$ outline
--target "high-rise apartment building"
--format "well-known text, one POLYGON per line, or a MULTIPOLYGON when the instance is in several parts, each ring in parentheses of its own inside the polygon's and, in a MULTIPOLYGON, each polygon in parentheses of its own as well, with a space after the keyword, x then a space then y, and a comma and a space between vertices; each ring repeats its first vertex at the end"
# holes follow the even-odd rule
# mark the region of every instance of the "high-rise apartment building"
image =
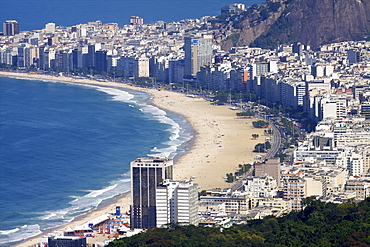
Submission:
POLYGON ((351 50, 348 50, 347 55, 348 53, 348 59, 350 64, 354 64, 360 62, 361 58, 361 53, 358 51, 353 49, 349 49, 351 50))
POLYGON ((366 103, 368 102, 361 104, 361 115, 367 119, 370 119, 370 103, 366 103))
POLYGON ((271 158, 261 162, 255 162, 254 166, 255 170, 255 176, 263 177, 266 176, 270 176, 277 180, 277 185, 280 186, 280 165, 279 158, 271 158))
POLYGON ((144 22, 142 17, 136 16, 131 16, 130 20, 130 24, 133 25, 143 25, 143 21, 144 22))
POLYGON ((46 33, 50 33, 54 34, 55 32, 56 24, 54 23, 47 23, 45 26, 45 31, 46 33))
POLYGON ((302 199, 305 198, 305 192, 306 188, 305 187, 305 182, 300 176, 296 175, 287 175, 282 178, 283 195, 283 199, 292 201, 292 210, 299 211, 302 209, 301 202, 302 199))
POLYGON ((152 228, 157 226, 156 207, 156 188, 166 179, 173 179, 173 160, 165 158, 139 158, 130 163, 131 167, 131 195, 132 199, 131 208, 131 223, 130 225, 131 229, 143 229, 152 228))
POLYGON ((3 34, 7 36, 12 36, 20 33, 20 26, 18 22, 14 20, 8 20, 4 23, 3 24, 3 34))
POLYGON ((198 185, 190 181, 177 181, 165 180, 161 185, 157 187, 156 192, 156 205, 157 227, 163 227, 173 223, 187 225, 191 224, 194 225, 198 225, 198 185))
POLYGON ((191 35, 184 38, 185 62, 185 66, 184 77, 190 79, 196 77, 197 72, 199 71, 201 66, 208 65, 212 64, 212 57, 213 53, 212 46, 212 35, 191 35))

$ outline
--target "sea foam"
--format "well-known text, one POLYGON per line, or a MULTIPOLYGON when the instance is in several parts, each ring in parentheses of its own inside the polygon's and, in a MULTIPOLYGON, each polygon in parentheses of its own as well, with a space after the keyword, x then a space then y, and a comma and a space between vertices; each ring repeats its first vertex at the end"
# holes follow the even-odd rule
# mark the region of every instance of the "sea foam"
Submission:
POLYGON ((38 224, 34 224, 36 225, 23 225, 22 227, 4 231, 0 231, 0 236, 1 236, 0 240, 0 244, 2 245, 10 242, 14 242, 24 240, 38 235, 42 233, 38 224))
POLYGON ((167 157, 172 158, 177 154, 178 147, 180 146, 193 137, 190 135, 185 135, 182 137, 180 137, 180 133, 184 131, 182 127, 176 122, 172 118, 168 117, 167 112, 155 106, 142 101, 135 100, 135 92, 131 93, 123 89, 110 88, 100 87, 95 87, 99 90, 113 96, 112 99, 113 100, 121 101, 127 103, 132 107, 135 107, 145 114, 147 114, 153 119, 160 123, 167 124, 169 128, 165 129, 170 133, 169 139, 163 143, 167 147, 158 148, 156 147, 152 149, 148 156, 163 156, 167 157))

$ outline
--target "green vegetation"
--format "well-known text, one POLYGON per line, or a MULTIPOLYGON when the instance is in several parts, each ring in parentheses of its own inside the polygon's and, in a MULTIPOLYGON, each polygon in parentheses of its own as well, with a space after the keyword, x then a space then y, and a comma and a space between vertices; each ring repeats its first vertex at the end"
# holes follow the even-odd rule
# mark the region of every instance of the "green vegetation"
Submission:
POLYGON ((257 134, 252 134, 252 138, 255 139, 256 139, 260 136, 257 134))
POLYGON ((259 120, 257 121, 253 121, 252 123, 255 128, 267 128, 269 125, 269 123, 263 120, 259 120))
POLYGON ((292 135, 294 134, 295 129, 293 121, 291 121, 286 118, 282 117, 281 120, 282 124, 284 125, 285 131, 287 134, 292 135))
POLYGON ((237 33, 233 34, 229 36, 225 39, 225 41, 227 40, 231 40, 234 48, 235 47, 236 47, 240 37, 240 33, 237 33))
POLYGON ((218 15, 215 20, 212 21, 212 23, 217 23, 228 24, 230 18, 232 14, 230 13, 223 13, 219 15, 218 15))
POLYGON ((198 192, 198 197, 202 196, 206 196, 207 195, 206 190, 201 190, 203 191, 198 192))
POLYGON ((266 130, 264 130, 265 135, 270 135, 274 132, 270 129, 266 130))
POLYGON ((323 246, 327 247, 342 246, 370 246, 370 197, 360 203, 350 202, 340 204, 326 203, 310 198, 308 198, 303 201, 304 210, 299 212, 293 212, 280 218, 269 216, 261 220, 253 220, 244 225, 235 225, 230 228, 226 228, 221 230, 219 228, 190 226, 182 227, 174 225, 169 229, 152 229, 129 238, 125 238, 111 242, 107 247, 142 246, 234 246, 293 246, 323 246))
POLYGON ((252 165, 250 164, 242 164, 244 165, 239 164, 239 168, 237 172, 235 172, 236 177, 237 176, 241 176, 247 173, 252 167, 252 165))
POLYGON ((316 123, 315 121, 309 118, 309 114, 307 112, 303 111, 303 107, 301 106, 295 109, 289 106, 285 107, 279 102, 266 100, 267 99, 263 99, 261 100, 257 100, 255 104, 257 105, 260 104, 270 107, 264 110, 267 114, 271 114, 276 116, 280 113, 284 113, 288 115, 292 118, 297 120, 302 126, 302 128, 306 129, 309 133, 315 129, 316 123))
POLYGON ((257 95, 253 93, 242 93, 238 90, 234 89, 230 90, 220 90, 215 92, 215 96, 213 100, 213 101, 218 103, 219 104, 224 104, 230 102, 240 102, 241 99, 244 102, 249 101, 253 101, 257 100, 257 95))
POLYGON ((295 38, 291 35, 292 31, 291 33, 292 24, 287 19, 288 14, 291 10, 288 8, 286 9, 285 9, 281 16, 273 23, 268 31, 265 35, 261 35, 250 44, 250 47, 258 47, 266 49, 274 49, 278 46, 277 45, 281 43, 281 40, 283 40, 287 43, 291 43, 294 39, 295 38), (283 39, 280 38, 283 33, 284 35, 283 39))
POLYGON ((231 173, 226 174, 226 182, 231 183, 237 180, 237 176, 241 176, 247 174, 245 173, 249 172, 252 167, 252 165, 250 164, 239 164, 239 168, 234 174, 234 175, 231 173))
POLYGON ((236 175, 235 177, 232 173, 228 173, 227 175, 226 173, 226 181, 227 183, 231 183, 235 181, 236 181, 236 175))
POLYGON ((278 157, 280 162, 283 162, 285 158, 289 157, 290 156, 284 153, 279 153, 274 157, 278 157))
POLYGON ((236 113, 236 116, 241 117, 251 117, 255 115, 255 113, 251 111, 246 111, 244 112, 240 112, 236 113))
POLYGON ((266 141, 265 143, 260 143, 256 144, 254 148, 254 152, 266 152, 267 150, 271 148, 271 146, 270 142, 266 141))

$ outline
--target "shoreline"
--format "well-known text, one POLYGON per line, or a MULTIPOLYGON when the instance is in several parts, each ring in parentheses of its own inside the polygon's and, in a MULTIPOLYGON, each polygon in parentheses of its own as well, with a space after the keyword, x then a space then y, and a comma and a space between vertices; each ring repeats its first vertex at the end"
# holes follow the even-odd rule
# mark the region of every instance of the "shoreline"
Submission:
MULTIPOLYGON (((236 118, 236 111, 231 110, 227 105, 219 106, 213 105, 201 98, 192 98, 180 93, 170 91, 142 88, 120 83, 96 81, 85 79, 77 79, 69 77, 7 72, 0 71, 0 76, 28 79, 43 80, 108 87, 128 89, 145 92, 153 95, 150 103, 164 110, 179 114, 184 116, 192 127, 194 132, 194 136, 185 147, 188 146, 183 154, 178 158, 174 157, 174 179, 177 180, 191 179, 200 186, 200 189, 223 188, 231 187, 225 180, 226 174, 235 172, 240 164, 247 164, 254 161, 256 154, 252 152, 255 144, 260 142, 264 142, 264 129, 253 129, 252 124, 253 118, 247 120, 236 118), (255 140, 251 138, 254 133, 260 136, 255 140)), ((107 212, 113 213, 116 205, 120 205, 122 211, 128 211, 130 202, 130 192, 125 192, 106 202, 91 211, 77 217, 71 222, 65 225, 48 230, 41 234, 24 241, 14 246, 30 246, 39 243, 40 238, 44 235, 55 230, 60 230, 82 224, 107 212)))

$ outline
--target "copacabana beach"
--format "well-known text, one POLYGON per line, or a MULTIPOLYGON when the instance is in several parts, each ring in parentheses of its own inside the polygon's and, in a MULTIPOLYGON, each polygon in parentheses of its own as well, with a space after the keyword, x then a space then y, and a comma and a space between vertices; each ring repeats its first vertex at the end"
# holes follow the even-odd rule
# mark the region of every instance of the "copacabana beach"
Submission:
MULTIPOLYGON (((189 97, 184 94, 165 90, 149 89, 136 87, 120 83, 99 81, 84 79, 77 79, 69 77, 60 76, 56 77, 47 75, 5 72, 0 72, 0 76, 47 80, 91 85, 107 87, 124 88, 146 92, 152 95, 152 103, 162 109, 176 113, 185 116, 193 128, 196 133, 191 146, 185 154, 178 158, 175 157, 174 170, 176 180, 191 179, 198 184, 201 190, 215 188, 226 188, 231 186, 225 180, 226 174, 235 172, 240 164, 247 164, 254 161, 256 154, 252 152, 256 144, 265 141, 264 129, 257 129, 253 128, 252 123, 253 119, 236 118, 236 113, 239 111, 231 110, 227 105, 213 105, 209 102, 201 98, 193 97, 189 97), (252 138, 252 134, 257 134, 260 136, 256 139, 252 138)), ((106 213, 113 213, 117 205, 121 206, 122 211, 128 211, 130 202, 130 193, 125 193, 115 198, 109 205, 103 205, 90 212, 76 218, 68 224, 58 228, 58 230, 63 230, 68 227, 72 228, 106 213)), ((22 243, 16 246, 28 246, 39 243, 40 235, 22 243)), ((93 241, 100 241, 97 237, 93 241)))

